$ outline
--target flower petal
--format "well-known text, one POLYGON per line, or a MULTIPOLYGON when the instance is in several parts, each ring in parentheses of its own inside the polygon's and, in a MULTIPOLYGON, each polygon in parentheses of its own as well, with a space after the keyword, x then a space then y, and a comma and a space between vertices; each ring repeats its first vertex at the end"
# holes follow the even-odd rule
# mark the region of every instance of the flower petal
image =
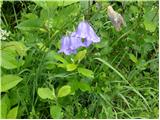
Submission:
POLYGON ((89 23, 85 21, 81 21, 83 22, 80 22, 76 31, 75 36, 76 37, 84 38, 85 39, 86 37, 86 40, 94 42, 100 42, 100 39, 96 34, 93 29, 89 24, 89 23))

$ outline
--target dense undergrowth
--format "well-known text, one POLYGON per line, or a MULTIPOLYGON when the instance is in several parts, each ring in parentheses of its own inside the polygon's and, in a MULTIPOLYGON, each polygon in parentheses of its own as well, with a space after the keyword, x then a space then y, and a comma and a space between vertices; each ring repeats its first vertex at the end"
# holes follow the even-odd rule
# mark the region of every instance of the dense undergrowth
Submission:
POLYGON ((158 118, 158 57, 158 1, 141 2, 107 1, 88 2, 86 1, 69 2, 43 1, 20 1, 6 1, 1 2, 1 118, 76 118, 108 118, 112 119, 117 118, 158 118), (88 21, 94 29, 97 35, 101 38, 101 42, 92 44, 87 48, 83 47, 79 48, 76 54, 66 55, 58 52, 61 47, 61 40, 62 36, 67 35, 76 29, 79 23, 84 19, 88 21), (114 10, 121 14, 126 22, 126 26, 120 31, 116 31, 110 20, 108 19, 107 8, 109 5, 113 5, 114 10))

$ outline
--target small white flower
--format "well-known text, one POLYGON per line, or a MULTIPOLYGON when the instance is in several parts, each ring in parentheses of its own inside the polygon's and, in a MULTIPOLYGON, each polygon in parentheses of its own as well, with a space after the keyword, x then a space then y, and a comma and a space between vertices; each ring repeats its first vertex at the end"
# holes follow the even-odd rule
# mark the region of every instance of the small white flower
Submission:
POLYGON ((9 38, 10 32, 11 31, 7 32, 7 31, 0 28, 0 39, 2 40, 6 40, 7 38, 8 36, 9 38))

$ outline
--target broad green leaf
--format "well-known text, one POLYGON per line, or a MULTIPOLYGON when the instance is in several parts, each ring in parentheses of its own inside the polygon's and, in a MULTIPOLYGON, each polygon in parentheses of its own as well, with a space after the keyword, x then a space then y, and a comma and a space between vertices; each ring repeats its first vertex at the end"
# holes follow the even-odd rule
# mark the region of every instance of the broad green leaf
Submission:
POLYGON ((131 5, 129 9, 131 13, 132 12, 135 16, 136 12, 137 14, 138 12, 139 11, 137 6, 131 5))
POLYGON ((38 95, 43 99, 49 99, 53 100, 55 98, 55 94, 54 89, 52 90, 48 88, 38 88, 38 95))
POLYGON ((145 20, 144 23, 146 30, 151 31, 149 32, 154 32, 157 26, 156 23, 150 22, 152 21, 145 20))
POLYGON ((74 59, 75 62, 78 61, 80 62, 85 56, 87 52, 87 50, 83 50, 83 51, 78 52, 74 59))
POLYGON ((92 71, 85 68, 78 68, 78 72, 83 75, 87 77, 93 78, 94 77, 94 73, 92 71))
POLYGON ((63 114, 62 109, 60 106, 56 105, 52 106, 50 106, 50 114, 53 119, 59 119, 63 118, 63 114))
POLYGON ((66 65, 67 71, 72 71, 76 69, 77 67, 77 65, 75 64, 68 64, 66 65))
POLYGON ((56 65, 54 61, 48 61, 45 63, 45 67, 48 69, 56 69, 56 65))
POLYGON ((18 67, 18 62, 15 57, 14 53, 9 51, 3 50, 1 53, 1 59, 0 57, 1 61, 1 66, 6 69, 14 69, 18 67))
POLYGON ((58 6, 65 6, 75 3, 80 1, 78 0, 60 0, 56 3, 58 3, 58 6))
POLYGON ((159 8, 156 8, 152 7, 154 8, 150 7, 145 9, 143 19, 144 17, 144 22, 143 22, 145 26, 146 30, 151 31, 149 32, 154 32, 155 30, 158 26, 158 14, 157 9, 159 8))
POLYGON ((129 54, 129 58, 135 63, 139 62, 138 61, 136 57, 132 54, 129 54))
POLYGON ((39 6, 45 9, 49 8, 50 7, 64 6, 66 6, 77 2, 80 0, 65 0, 51 1, 43 1, 35 0, 31 0, 33 1, 39 6))
POLYGON ((91 89, 89 85, 89 84, 83 82, 79 82, 78 84, 78 88, 79 87, 81 91, 85 92, 86 91, 90 91, 91 89))
POLYGON ((80 0, 80 4, 82 9, 87 10, 89 7, 89 3, 90 1, 85 0, 87 1, 82 1, 80 0))
POLYGON ((57 59, 56 60, 61 62, 65 64, 69 63, 64 59, 64 58, 57 54, 56 53, 53 57, 55 58, 53 59, 57 59))
POLYGON ((1 112, 0 117, 2 119, 6 119, 8 111, 9 111, 10 107, 10 101, 7 94, 5 94, 1 99, 0 106, 1 110, 0 108, 0 114, 1 112))
POLYGON ((56 63, 57 66, 62 68, 66 68, 66 65, 64 64, 60 64, 56 63))
POLYGON ((41 20, 37 18, 38 19, 30 19, 23 21, 15 27, 17 27, 17 28, 22 30, 27 31, 40 30, 42 21, 41 20))
POLYGON ((5 92, 10 89, 14 87, 20 82, 22 81, 22 78, 16 75, 4 75, 3 77, 2 75, 1 83, 1 87, 0 92, 5 92))
POLYGON ((2 42, 1 56, 0 60, 1 58, 0 62, 1 60, 1 66, 6 69, 14 69, 23 65, 24 64, 24 60, 21 58, 17 58, 18 56, 22 56, 21 57, 26 55, 26 53, 27 49, 23 43, 15 41, 10 41, 12 42, 2 42))
POLYGON ((0 8, 1 10, 1 6, 3 5, 3 0, 0 0, 0 8))
POLYGON ((2 45, 3 45, 2 49, 3 47, 2 52, 3 50, 10 51, 8 50, 15 52, 15 54, 17 54, 21 56, 25 56, 26 54, 27 49, 25 45, 21 42, 15 41, 12 41, 8 42, 3 42, 2 45))
POLYGON ((18 106, 17 106, 13 108, 8 112, 7 116, 7 119, 16 119, 18 112, 18 106))
POLYGON ((31 0, 34 2, 39 6, 46 9, 48 8, 47 1, 35 0, 31 0))
POLYGON ((64 85, 66 86, 61 87, 58 92, 58 97, 63 97, 69 95, 71 92, 71 87, 68 85, 64 85))

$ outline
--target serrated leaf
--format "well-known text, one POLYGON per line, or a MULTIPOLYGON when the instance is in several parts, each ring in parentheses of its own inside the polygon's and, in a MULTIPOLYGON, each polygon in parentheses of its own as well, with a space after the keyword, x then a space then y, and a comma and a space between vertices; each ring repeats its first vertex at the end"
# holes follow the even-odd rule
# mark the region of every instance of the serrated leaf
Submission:
POLYGON ((78 72, 83 75, 87 77, 93 78, 94 77, 94 73, 92 71, 85 68, 78 68, 78 72))
POLYGON ((78 52, 75 57, 74 60, 75 62, 78 61, 80 62, 85 56, 87 52, 87 50, 83 50, 83 51, 78 52))
POLYGON ((58 97, 63 97, 69 95, 71 92, 71 87, 68 85, 64 85, 66 86, 61 87, 58 92, 58 97))
POLYGON ((52 118, 55 119, 59 119, 63 118, 63 114, 62 109, 60 106, 56 105, 52 106, 50 106, 50 113, 52 118))
POLYGON ((66 65, 67 71, 72 71, 76 69, 77 67, 77 65, 75 64, 68 64, 66 65))
POLYGON ((136 57, 132 54, 129 54, 129 58, 135 63, 139 62, 138 61, 136 57))
POLYGON ((55 98, 55 94, 54 89, 52 90, 48 88, 38 88, 38 95, 43 99, 49 99, 53 100, 55 98))
POLYGON ((18 112, 18 106, 17 106, 13 108, 8 112, 7 116, 7 119, 16 119, 18 112))
POLYGON ((0 92, 5 92, 10 89, 14 87, 20 82, 22 81, 22 78, 16 75, 4 75, 3 77, 2 75, 1 83, 1 87, 0 92))
POLYGON ((10 107, 10 101, 7 94, 5 94, 1 99, 0 106, 1 110, 0 108, 0 114, 1 112, 0 117, 2 119, 6 119, 8 111, 9 111, 10 107))

